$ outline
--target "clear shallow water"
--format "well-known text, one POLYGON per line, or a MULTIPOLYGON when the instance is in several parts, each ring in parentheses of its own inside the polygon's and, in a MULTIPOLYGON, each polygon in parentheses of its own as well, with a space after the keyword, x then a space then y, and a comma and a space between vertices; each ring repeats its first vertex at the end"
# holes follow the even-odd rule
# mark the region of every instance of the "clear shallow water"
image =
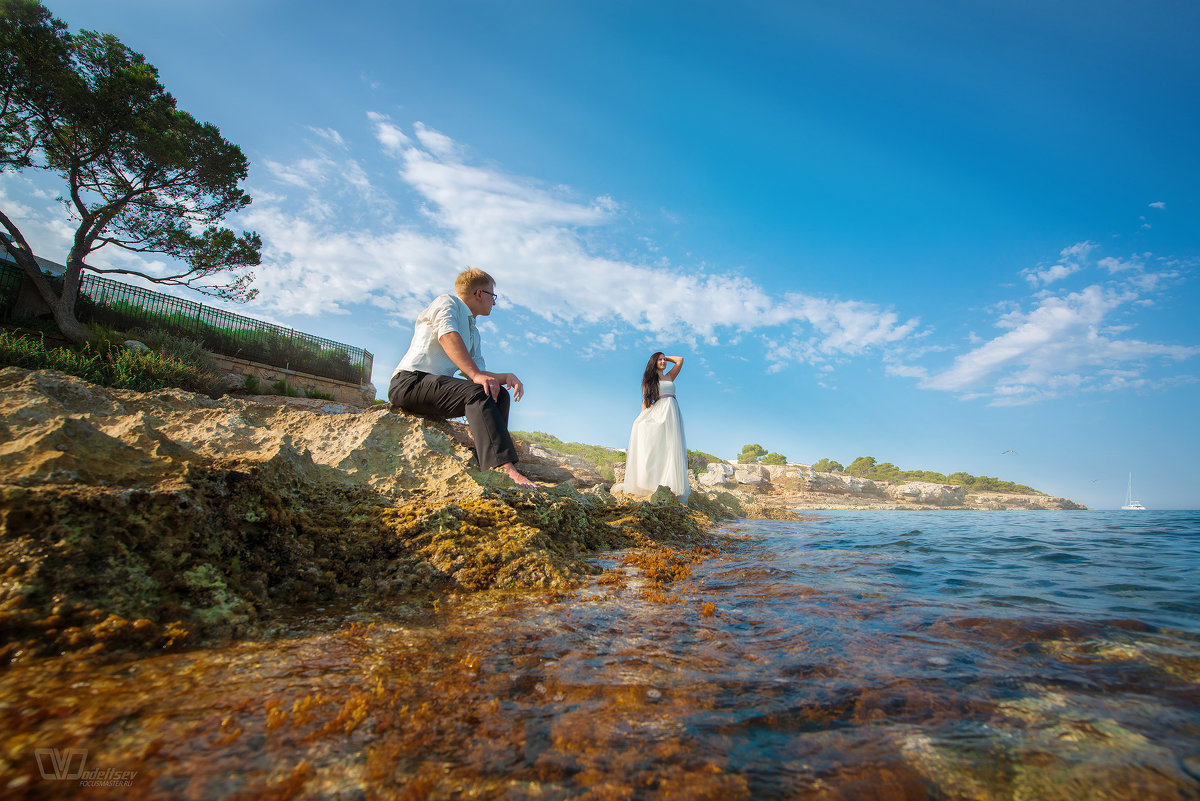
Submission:
POLYGON ((576 798, 1200 799, 1200 514, 1188 512, 835 512, 810 514, 803 522, 739 521, 722 529, 732 540, 724 555, 701 562, 663 597, 613 556, 602 563, 633 574, 622 582, 617 572, 569 597, 491 595, 451 601, 418 613, 303 620, 275 639, 102 667, 71 658, 14 666, 0 676, 5 745, 0 788, 15 796, 69 797, 80 788, 42 779, 31 766, 34 747, 87 748, 91 767, 139 771, 135 781, 110 797, 576 798))

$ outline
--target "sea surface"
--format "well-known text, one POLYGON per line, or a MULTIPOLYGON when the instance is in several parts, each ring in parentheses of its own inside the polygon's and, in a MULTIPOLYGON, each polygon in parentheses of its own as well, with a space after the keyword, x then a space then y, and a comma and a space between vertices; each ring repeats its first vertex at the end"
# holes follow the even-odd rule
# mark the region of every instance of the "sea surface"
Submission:
POLYGON ((0 719, 4 724, 0 793, 10 797, 79 797, 79 784, 38 772, 35 749, 86 750, 87 770, 136 772, 123 787, 87 787, 88 798, 905 799, 1200 799, 1200 512, 839 512, 807 513, 800 522, 737 521, 721 527, 727 545, 661 591, 618 554, 600 560, 610 571, 573 594, 493 594, 446 599, 435 606, 369 613, 323 608, 258 641, 105 665, 71 657, 16 664, 0 674, 0 719))

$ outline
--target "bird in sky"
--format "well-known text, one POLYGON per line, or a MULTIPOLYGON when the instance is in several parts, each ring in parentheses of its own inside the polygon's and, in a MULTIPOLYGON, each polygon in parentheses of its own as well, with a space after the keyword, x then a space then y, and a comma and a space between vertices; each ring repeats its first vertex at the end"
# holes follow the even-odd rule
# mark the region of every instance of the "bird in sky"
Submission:
POLYGON ((1017 454, 1016 450, 1009 449, 1002 452, 1002 455, 1007 454, 1017 454))

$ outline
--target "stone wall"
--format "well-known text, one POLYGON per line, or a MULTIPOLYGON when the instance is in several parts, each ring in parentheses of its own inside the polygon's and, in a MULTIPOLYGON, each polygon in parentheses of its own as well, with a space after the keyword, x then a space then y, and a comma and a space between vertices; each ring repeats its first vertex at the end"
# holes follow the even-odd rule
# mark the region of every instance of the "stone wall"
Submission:
POLYGON ((373 384, 349 383, 255 362, 215 354, 211 354, 221 371, 228 375, 230 388, 244 387, 245 376, 254 376, 265 388, 282 379, 291 387, 301 392, 312 389, 331 394, 337 402, 365 408, 375 404, 376 390, 373 384))

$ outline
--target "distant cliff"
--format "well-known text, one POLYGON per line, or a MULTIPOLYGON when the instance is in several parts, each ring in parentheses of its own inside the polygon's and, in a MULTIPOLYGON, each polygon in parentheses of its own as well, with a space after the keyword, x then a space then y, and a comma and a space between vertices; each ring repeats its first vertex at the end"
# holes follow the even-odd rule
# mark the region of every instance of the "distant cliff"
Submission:
POLYGON ((814 472, 810 466, 801 464, 771 465, 717 463, 709 465, 709 470, 699 476, 697 483, 701 488, 736 490, 747 493, 761 503, 803 510, 832 509, 953 509, 986 510, 1023 509, 1034 510, 1081 510, 1087 508, 1068 499, 1036 493, 1027 494, 971 491, 960 485, 921 482, 895 483, 832 473, 814 472))

